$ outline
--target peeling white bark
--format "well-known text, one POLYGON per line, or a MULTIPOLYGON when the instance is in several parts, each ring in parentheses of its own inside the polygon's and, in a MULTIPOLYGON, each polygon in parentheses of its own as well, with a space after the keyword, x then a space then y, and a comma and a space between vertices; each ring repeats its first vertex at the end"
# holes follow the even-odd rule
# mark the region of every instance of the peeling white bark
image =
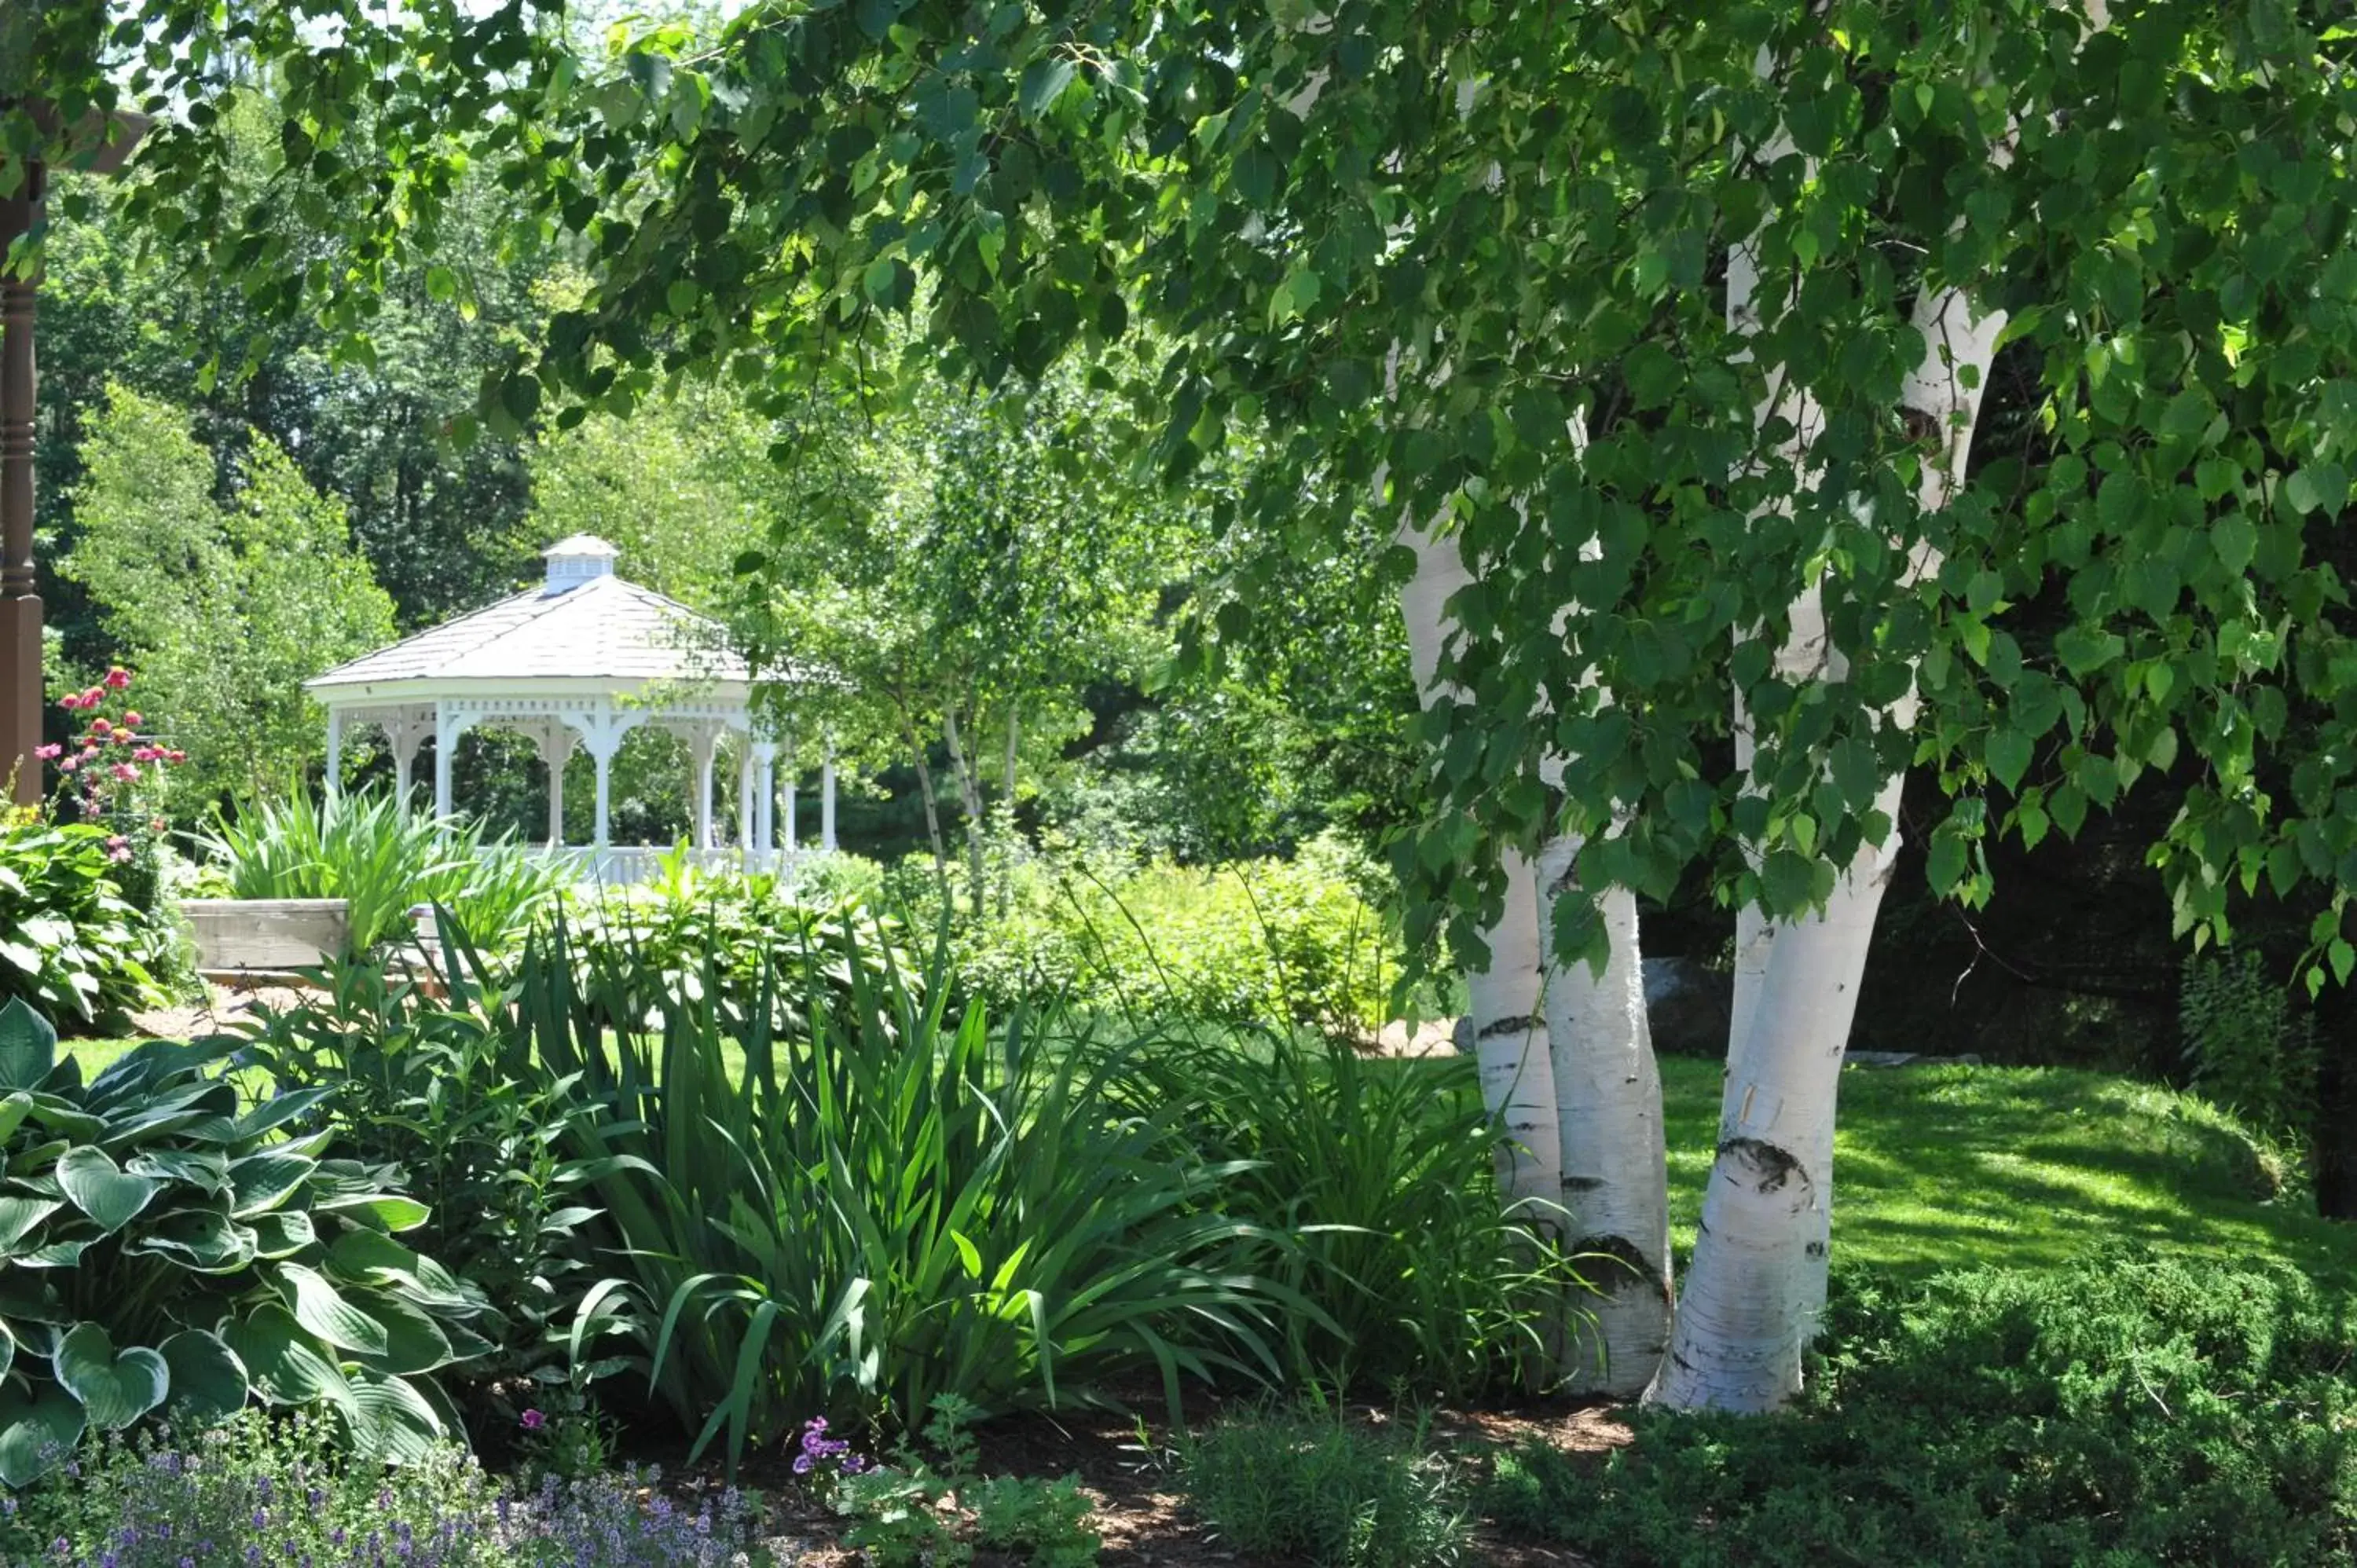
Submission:
MULTIPOLYGON (((1498 1151, 1500 1185, 1506 1203, 1531 1208, 1534 1222, 1552 1230, 1562 1174, 1553 1065, 1542 1004, 1544 944, 1536 874, 1528 857, 1510 850, 1500 856, 1508 882, 1503 913, 1484 937, 1491 950, 1487 968, 1468 973, 1468 1018, 1485 1106, 1499 1119, 1505 1140, 1498 1151)), ((1448 602, 1470 578, 1454 538, 1403 525, 1399 539, 1417 554, 1416 573, 1401 592, 1413 671, 1426 706, 1450 699, 1450 690, 1437 675, 1448 634, 1448 602)))
MULTIPOLYGON (((1583 1315, 1564 1344, 1565 1392, 1634 1397, 1651 1383, 1669 1338, 1673 1305, 1661 1083, 1643 995, 1637 906, 1630 890, 1613 887, 1598 900, 1609 943, 1609 960, 1600 977, 1583 962, 1554 970, 1546 985, 1545 1021, 1553 1058, 1563 1166, 1561 1185, 1571 1249, 1596 1294, 1577 1305, 1583 1315)), ((1550 928, 1553 897, 1573 886, 1578 841, 1559 837, 1542 849, 1538 870, 1550 928)))

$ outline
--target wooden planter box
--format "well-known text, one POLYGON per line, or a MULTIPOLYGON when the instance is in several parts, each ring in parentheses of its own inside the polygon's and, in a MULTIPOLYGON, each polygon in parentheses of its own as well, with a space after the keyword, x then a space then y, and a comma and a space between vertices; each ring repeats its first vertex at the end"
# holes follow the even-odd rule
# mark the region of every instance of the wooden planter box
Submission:
POLYGON ((315 966, 344 953, 350 935, 349 908, 343 899, 219 900, 184 900, 179 907, 192 928, 199 972, 280 972, 315 966))

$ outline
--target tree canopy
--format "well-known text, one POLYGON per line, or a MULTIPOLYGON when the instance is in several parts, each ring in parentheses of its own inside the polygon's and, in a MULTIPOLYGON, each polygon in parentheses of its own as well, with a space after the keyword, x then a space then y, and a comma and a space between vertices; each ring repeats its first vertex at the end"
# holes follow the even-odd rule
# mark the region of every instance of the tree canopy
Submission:
MULTIPOLYGON (((2222 933, 2237 895, 2312 889, 2315 950, 2336 973, 2357 962, 2339 922, 2357 875, 2340 520, 2349 501, 2351 35, 2313 3, 2121 5, 2093 37, 2045 0, 1836 0, 1822 7, 1351 3, 1338 5, 756 5, 712 36, 662 23, 590 55, 538 11, 328 6, 319 16, 148 3, 44 10, 36 70, 62 109, 125 97, 167 114, 132 205, 167 244, 244 285, 259 309, 315 312, 363 360, 386 269, 445 242, 462 169, 487 172, 578 253, 589 287, 483 389, 492 433, 630 405, 669 375, 702 373, 780 392, 823 371, 888 396, 896 346, 995 386, 1152 328, 1169 351, 1130 384, 1157 432, 1142 457, 1182 477, 1243 431, 1265 433, 1265 457, 1232 506, 1274 538, 1333 535, 1376 517, 1445 518, 1480 569, 1450 671, 1461 693, 1423 721, 1438 764, 1433 809, 1402 860, 1420 879, 1423 926, 1470 937, 1501 895, 1489 858, 1550 824, 1587 834, 1582 882, 1658 890, 1701 865, 1728 897, 1799 909, 1879 830, 1874 784, 1910 760, 1937 769, 1953 800, 1932 837, 1934 886, 1984 897, 1986 835, 2070 833, 2153 769, 2197 776, 2154 851, 2187 927, 2222 933), (1982 459, 1964 495, 1926 513, 1912 483, 1927 443, 1900 396, 1918 290, 1953 284, 2008 317, 1982 459), (258 60, 278 83, 275 159, 256 180, 221 178, 230 59, 258 60), (1839 666, 1790 677, 1770 657, 1803 590, 1821 594, 1839 666), (1722 308, 1723 260, 1739 242, 1762 272, 1758 325, 1738 335, 1722 308), (1774 373, 1823 411, 1804 441, 1758 416, 1774 373), (1747 772, 1724 747, 1731 692, 1759 742, 1747 772), (264 220, 288 204, 329 242, 305 252, 264 220), (1880 718, 1912 678, 1924 703, 1911 730, 1880 718)), ((17 113, 5 132, 12 171, 36 133, 17 113)), ((1563 941, 1594 946, 1575 901, 1563 941)))

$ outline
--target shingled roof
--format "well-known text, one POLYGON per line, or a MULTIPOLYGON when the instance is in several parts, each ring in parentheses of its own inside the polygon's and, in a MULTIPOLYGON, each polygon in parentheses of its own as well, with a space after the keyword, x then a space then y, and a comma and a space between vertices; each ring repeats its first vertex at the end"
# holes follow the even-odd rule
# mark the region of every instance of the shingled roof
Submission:
POLYGON ((662 595, 611 574, 612 547, 600 541, 577 536, 548 550, 551 566, 547 582, 333 668, 305 683, 313 690, 405 682, 515 682, 548 678, 630 682, 748 682, 745 660, 726 647, 721 626, 662 595))

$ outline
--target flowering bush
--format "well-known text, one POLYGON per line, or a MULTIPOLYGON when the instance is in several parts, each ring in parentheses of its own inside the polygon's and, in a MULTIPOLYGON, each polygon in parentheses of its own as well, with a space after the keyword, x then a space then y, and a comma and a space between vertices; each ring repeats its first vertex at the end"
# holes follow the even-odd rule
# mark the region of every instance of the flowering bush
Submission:
MULTIPOLYGON (((60 708, 81 716, 82 730, 69 742, 43 745, 35 756, 56 764, 59 775, 55 799, 76 804, 81 821, 145 827, 151 834, 163 832, 163 821, 146 805, 167 768, 187 762, 186 751, 162 745, 145 732, 145 715, 127 706, 131 674, 115 665, 100 682, 59 699, 60 708)), ((130 832, 119 832, 108 842, 111 857, 120 862, 133 859, 130 832)))
POLYGON ((666 1492, 656 1471, 637 1469, 566 1483, 549 1477, 535 1492, 512 1496, 460 1449, 444 1444, 397 1469, 342 1458, 329 1447, 322 1426, 297 1419, 274 1424, 252 1412, 188 1442, 155 1434, 135 1443, 116 1437, 89 1450, 51 1485, 0 1506, 0 1562, 70 1568, 210 1568, 268 1564, 274 1568, 711 1568, 776 1562, 759 1544, 755 1501, 734 1489, 682 1498, 666 1492))

